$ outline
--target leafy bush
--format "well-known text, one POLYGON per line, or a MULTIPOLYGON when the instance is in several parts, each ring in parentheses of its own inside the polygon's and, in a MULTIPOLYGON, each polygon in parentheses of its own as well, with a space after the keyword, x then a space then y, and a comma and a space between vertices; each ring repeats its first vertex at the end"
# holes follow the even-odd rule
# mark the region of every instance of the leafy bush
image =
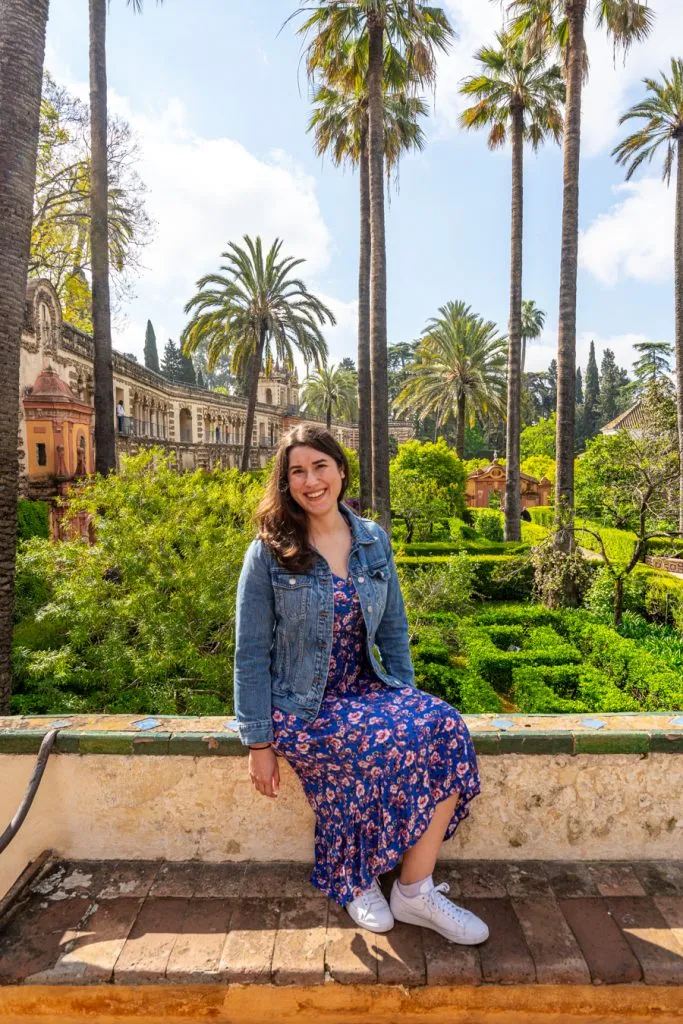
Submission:
POLYGON ((545 636, 546 645, 537 647, 527 646, 521 651, 503 651, 496 647, 486 628, 467 626, 460 632, 467 656, 467 666, 491 683, 495 689, 509 692, 512 684, 514 668, 529 665, 554 665, 579 663, 582 657, 577 649, 554 634, 554 644, 545 636))
POLYGON ((555 512, 554 508, 547 506, 528 507, 532 523, 542 526, 549 530, 553 528, 554 524, 555 512))
POLYGON ((553 625, 559 629, 562 617, 560 612, 546 608, 545 606, 533 603, 521 604, 506 604, 502 603, 498 605, 487 605, 476 613, 476 624, 482 626, 507 625, 519 625, 527 629, 535 625, 553 625))
POLYGON ((504 542, 503 515, 495 509, 486 508, 488 509, 471 509, 474 519, 476 532, 488 540, 496 542, 504 542))
POLYGON ((471 609, 473 586, 473 562, 465 553, 448 558, 434 559, 429 565, 425 565, 423 560, 419 560, 420 566, 415 571, 407 572, 403 568, 410 559, 396 558, 400 574, 402 590, 405 602, 415 617, 434 612, 444 611, 466 616, 471 609))
POLYGON ((521 534, 523 542, 530 545, 536 545, 547 538, 549 532, 548 528, 534 522, 529 522, 522 519, 521 526, 521 534))
POLYGON ((513 678, 512 697, 519 712, 530 714, 544 714, 575 713, 589 710, 583 702, 559 696, 544 680, 542 672, 539 668, 528 666, 513 669, 513 678))
POLYGON ((476 530, 462 519, 454 517, 449 520, 449 531, 451 539, 456 542, 476 540, 477 536, 476 530))
MULTIPOLYGON (((585 605, 597 618, 606 623, 612 623, 615 594, 615 578, 606 566, 600 566, 594 574, 592 582, 585 599, 585 605)), ((624 610, 637 611, 643 609, 645 605, 645 597, 647 589, 647 580, 641 575, 629 574, 623 578, 623 606, 624 610)))
POLYGON ((120 474, 88 482, 73 499, 72 510, 88 509, 95 518, 97 545, 90 546, 80 540, 56 545, 34 538, 19 555, 19 573, 29 572, 53 590, 50 598, 33 617, 18 624, 14 639, 14 713, 48 710, 54 713, 96 711, 109 712, 191 714, 226 713, 232 709, 235 598, 237 581, 251 532, 251 513, 261 493, 260 485, 234 471, 176 474, 169 457, 157 449, 123 461, 120 474))
POLYGON ((499 713, 502 709, 501 701, 490 683, 473 672, 465 672, 461 678, 459 684, 460 695, 458 707, 462 714, 476 714, 499 713))
POLYGON ((47 539, 49 535, 49 506, 47 502, 23 499, 19 499, 17 507, 18 523, 17 521, 18 540, 23 541, 36 537, 47 539))
POLYGON ((489 625, 486 630, 488 635, 496 646, 501 650, 508 650, 512 646, 521 648, 524 641, 525 633, 524 627, 520 625, 500 624, 502 625, 489 625))

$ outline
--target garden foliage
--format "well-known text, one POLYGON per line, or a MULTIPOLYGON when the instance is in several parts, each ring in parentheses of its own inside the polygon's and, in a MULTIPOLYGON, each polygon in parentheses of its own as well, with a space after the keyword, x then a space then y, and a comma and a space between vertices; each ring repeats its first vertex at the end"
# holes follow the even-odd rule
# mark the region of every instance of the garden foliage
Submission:
POLYGON ((13 711, 62 713, 86 711, 183 714, 227 712, 231 711, 236 587, 244 553, 253 531, 249 521, 262 487, 235 470, 178 474, 160 448, 123 461, 120 474, 86 483, 72 499, 71 510, 87 509, 93 514, 97 543, 91 546, 81 540, 57 544, 33 538, 19 553, 19 580, 33 580, 24 608, 31 611, 15 628, 13 661, 14 681, 13 711))

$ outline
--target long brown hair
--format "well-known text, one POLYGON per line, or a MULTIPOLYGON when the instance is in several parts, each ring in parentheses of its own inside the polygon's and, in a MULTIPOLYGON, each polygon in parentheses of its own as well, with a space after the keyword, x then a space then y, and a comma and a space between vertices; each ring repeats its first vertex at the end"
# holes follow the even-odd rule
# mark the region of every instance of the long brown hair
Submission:
POLYGON ((289 453, 296 446, 308 446, 329 456, 335 461, 342 475, 341 488, 338 501, 341 502, 349 480, 349 466, 344 450, 328 429, 310 424, 299 424, 287 432, 281 439, 271 474, 267 482, 265 495, 257 507, 255 516, 259 529, 259 537, 271 550, 280 564, 295 571, 305 571, 310 568, 315 554, 308 541, 306 513, 291 496, 288 479, 289 453))

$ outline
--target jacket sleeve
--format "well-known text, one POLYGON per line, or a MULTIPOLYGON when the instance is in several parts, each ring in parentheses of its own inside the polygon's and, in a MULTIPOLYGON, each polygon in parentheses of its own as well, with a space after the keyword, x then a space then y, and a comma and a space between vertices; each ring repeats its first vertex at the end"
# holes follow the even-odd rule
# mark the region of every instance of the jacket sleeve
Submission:
POLYGON ((237 588, 235 661, 234 670, 234 704, 240 738, 244 744, 273 742, 271 711, 271 652, 275 622, 273 591, 267 553, 262 542, 256 539, 247 549, 237 588))
POLYGON ((397 574, 391 543, 385 531, 381 530, 380 539, 387 558, 388 574, 388 585, 387 600, 383 616, 376 633, 376 641, 382 658, 382 662, 388 673, 406 685, 415 686, 414 670, 410 654, 409 633, 407 616, 397 574))

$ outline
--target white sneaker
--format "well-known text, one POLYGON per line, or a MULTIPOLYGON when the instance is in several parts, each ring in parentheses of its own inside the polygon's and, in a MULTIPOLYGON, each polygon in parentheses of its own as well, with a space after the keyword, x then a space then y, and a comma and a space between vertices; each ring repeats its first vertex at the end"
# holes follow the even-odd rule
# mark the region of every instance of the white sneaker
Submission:
POLYGON ((448 882, 430 887, 430 881, 424 880, 424 891, 413 897, 405 897, 398 886, 398 881, 394 882, 390 896, 390 908, 396 920, 433 929, 450 941, 467 945, 475 945, 483 942, 489 937, 489 930, 485 923, 469 911, 456 905, 442 894, 449 891, 448 882))
POLYGON ((377 880, 373 880, 371 888, 352 901, 346 904, 347 911, 356 924, 372 932, 381 933, 389 931, 394 925, 394 918, 388 903, 383 894, 377 880))

